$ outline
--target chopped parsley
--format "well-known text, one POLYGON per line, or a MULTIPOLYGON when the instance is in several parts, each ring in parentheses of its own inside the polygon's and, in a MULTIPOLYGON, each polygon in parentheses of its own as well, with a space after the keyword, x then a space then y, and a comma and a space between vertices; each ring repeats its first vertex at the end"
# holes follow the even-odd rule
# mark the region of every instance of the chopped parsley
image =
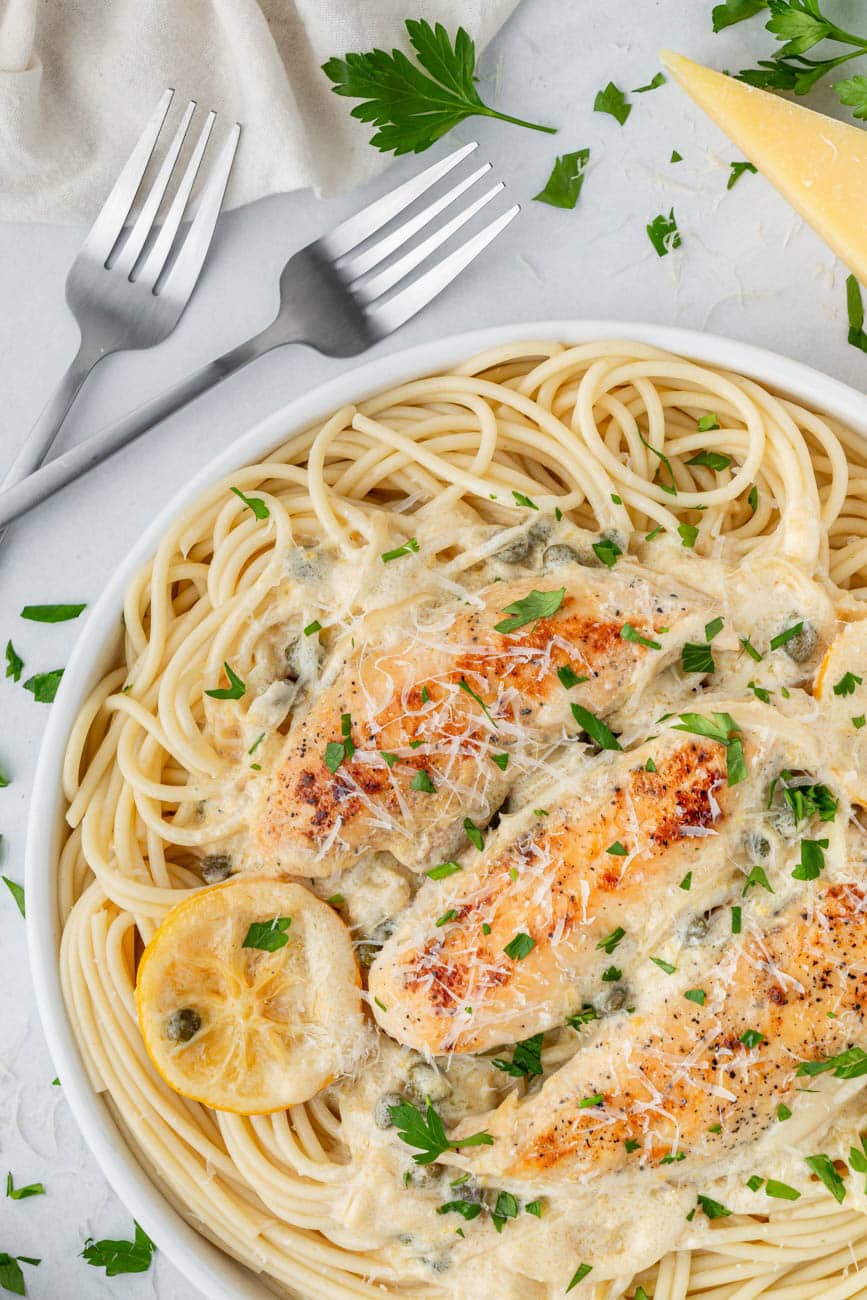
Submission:
POLYGON ((622 747, 617 739, 604 722, 586 709, 572 702, 570 707, 575 720, 592 741, 602 749, 620 751, 622 747))
POLYGON ((694 548, 699 532, 698 526, 683 522, 677 525, 677 531, 681 539, 682 546, 689 549, 694 548))
POLYGON ((838 1203, 842 1203, 846 1194, 846 1188, 831 1159, 827 1154, 821 1153, 813 1156, 805 1157, 806 1163, 817 1177, 821 1180, 834 1197, 838 1203))
POLYGON ((800 844, 800 861, 794 868, 791 874, 793 878, 800 880, 812 880, 818 878, 825 865, 824 858, 824 850, 828 848, 829 843, 828 839, 815 840, 803 839, 800 844))
POLYGON ((426 874, 431 880, 442 880, 462 870, 462 866, 458 863, 454 861, 446 861, 427 871, 426 874))
POLYGON ((784 800, 792 811, 796 821, 800 822, 818 815, 823 822, 829 822, 835 819, 838 803, 826 785, 818 784, 814 785, 785 787, 783 791, 784 800))
POLYGON ((19 682, 24 666, 24 662, 15 650, 10 639, 6 644, 5 653, 6 665, 5 676, 16 682, 19 682))
POLYGON ((574 209, 582 190, 586 168, 589 162, 590 152, 589 148, 583 148, 557 157, 544 188, 532 198, 536 200, 563 209, 574 209))
POLYGON ((303 629, 303 635, 306 637, 313 635, 321 630, 322 626, 318 620, 314 620, 303 629))
POLYGON ((783 646, 803 632, 804 626, 803 621, 799 621, 771 639, 770 644, 770 650, 773 651, 783 646))
POLYGON ((714 713, 711 720, 694 713, 682 713, 680 723, 675 725, 673 729, 701 736, 718 741, 726 747, 727 781, 729 786, 734 786, 746 778, 747 772, 743 748, 738 726, 728 713, 714 713))
POLYGON ((653 77, 649 83, 638 88, 634 88, 632 93, 644 93, 651 91, 660 87, 666 83, 666 78, 662 72, 658 72, 653 77))
POLYGON ((586 675, 579 675, 575 673, 571 665, 565 664, 557 669, 557 677, 565 689, 570 689, 589 680, 586 675))
POLYGON ((608 568, 613 568, 616 563, 618 557, 624 554, 622 550, 612 539, 605 538, 592 544, 592 549, 599 560, 608 568))
POLYGON ((539 507, 529 496, 512 489, 512 495, 517 505, 538 511, 539 507))
POLYGON ((746 1047, 751 1049, 757 1047, 765 1040, 765 1036, 759 1031, 753 1029, 749 1029, 744 1031, 740 1036, 740 1040, 746 1047))
POLYGON ((511 1061, 497 1058, 492 1061, 494 1067, 513 1077, 529 1077, 542 1075, 541 1052, 544 1034, 539 1033, 527 1039, 515 1044, 511 1061))
POLYGON ((582 1098, 579 1103, 579 1108, 590 1108, 604 1104, 604 1098, 603 1094, 598 1093, 582 1098))
POLYGON ((846 696, 854 693, 856 686, 862 684, 862 677, 851 672, 847 671, 833 687, 833 693, 838 696, 846 696))
POLYGON ((663 257, 673 250, 679 248, 682 243, 675 216, 673 206, 667 217, 662 213, 658 214, 646 227, 648 237, 659 257, 663 257))
POLYGON ((867 333, 863 330, 864 320, 864 310, 860 286, 856 277, 852 273, 846 279, 848 327, 848 343, 867 353, 867 333))
POLYGON ((685 991, 684 996, 686 999, 704 1007, 706 1000, 706 994, 703 989, 696 988, 685 991))
POLYGON ((624 857, 628 855, 628 851, 622 843, 618 839, 606 848, 605 853, 614 856, 619 856, 624 857))
POLYGON ((797 1070, 797 1075, 812 1077, 831 1071, 833 1077, 841 1079, 851 1079, 861 1077, 867 1074, 867 1053, 859 1047, 855 1046, 835 1056, 822 1060, 801 1062, 797 1070))
POLYGON ((746 173, 757 174, 757 167, 749 161, 732 161, 730 164, 730 174, 727 181, 726 189, 731 190, 742 176, 746 173))
POLYGON ((592 1265, 581 1263, 576 1270, 569 1284, 566 1289, 567 1294, 585 1278, 592 1270, 592 1265))
POLYGON ((383 759, 389 768, 393 767, 399 760, 399 756, 397 754, 385 751, 379 751, 380 755, 383 759))
POLYGON ((740 905, 734 905, 731 909, 731 933, 736 934, 741 933, 742 925, 742 909, 740 905))
POLYGON ((677 163, 683 160, 682 156, 677 150, 673 150, 670 157, 670 163, 673 164, 677 163))
POLYGON ((108 1277, 124 1274, 146 1272, 150 1266, 157 1246, 136 1222, 134 1241, 105 1239, 98 1241, 88 1238, 81 1253, 83 1258, 92 1266, 104 1268, 108 1277))
POLYGON ((690 870, 684 877, 679 884, 680 890, 688 891, 691 889, 692 879, 692 873, 690 870))
POLYGON ((4 875, 0 878, 7 887, 11 895, 15 902, 22 917, 26 917, 25 902, 25 892, 23 886, 12 880, 4 875))
POLYGON ((853 716, 852 719, 853 726, 857 729, 862 729, 865 725, 865 715, 861 715, 853 716))
POLYGON ((792 1113, 791 1109, 783 1103, 780 1103, 777 1108, 777 1118, 779 1122, 783 1122, 791 1117, 792 1113))
MULTIPOLYGON (((343 762, 346 757, 346 748, 344 744, 339 742, 328 742, 325 749, 324 760, 325 765, 330 772, 334 774, 343 762)), ((396 756, 390 756, 394 758, 396 762, 396 756)))
POLYGON ((429 1100, 425 1114, 409 1101, 402 1101, 388 1108, 392 1123, 398 1130, 398 1137, 408 1145, 417 1148, 412 1159, 419 1165, 431 1164, 447 1151, 471 1146, 492 1145, 494 1140, 491 1135, 483 1131, 462 1139, 449 1139, 446 1135, 442 1120, 429 1100))
MULTIPOLYGON (((670 480, 669 484, 659 484, 662 490, 673 496, 677 496, 677 491, 674 473, 671 463, 668 457, 644 438, 640 431, 638 436, 645 448, 653 453, 667 470, 670 480)), ((658 531, 662 531, 661 526, 650 534, 646 535, 645 540, 650 540, 658 531)))
POLYGON ((286 946, 289 941, 288 931, 291 925, 291 917, 282 916, 276 916, 269 921, 253 922, 249 927, 241 948, 256 949, 269 952, 274 952, 286 946))
POLYGON ((503 771, 507 770, 509 759, 509 753, 499 753, 490 755, 492 761, 503 771))
POLYGON ((758 699, 764 703, 769 703, 771 698, 771 692, 767 689, 760 686, 754 681, 747 682, 747 689, 751 690, 758 699))
POLYGON ((614 965, 610 965, 603 973, 601 978, 603 982, 618 982, 622 977, 622 970, 614 965))
POLYGON ((711 649, 710 644, 694 643, 685 643, 682 648, 681 655, 682 668, 684 672, 705 674, 715 672, 716 666, 711 649))
POLYGON ((410 538, 405 543, 398 547, 381 554, 380 558, 383 563, 389 563, 402 557, 419 551, 419 544, 416 538, 410 538))
MULTIPOLYGON (((715 452, 701 451, 685 463, 690 466, 704 466, 719 472, 726 469, 731 465, 731 457, 715 452)), ((715 415, 709 415, 701 418, 698 423, 698 430, 704 432, 719 428, 715 415)))
POLYGON ((432 794, 436 792, 436 788, 429 774, 424 768, 418 769, 410 785, 411 790, 432 794))
POLYGON ((458 683, 459 688, 473 699, 479 706, 487 719, 496 730, 498 725, 492 716, 488 707, 481 698, 469 685, 463 677, 462 677, 458 683))
POLYGON ((722 617, 717 617, 705 625, 705 634, 706 638, 709 643, 717 636, 724 626, 724 621, 722 617))
POLYGON ((536 941, 528 934, 524 932, 518 932, 505 946, 503 950, 509 958, 520 962, 526 958, 536 945, 536 941))
POLYGON ((17 1201, 45 1194, 45 1189, 41 1182, 15 1188, 12 1173, 7 1171, 6 1188, 6 1197, 17 1201))
POLYGON ((741 637, 740 643, 745 652, 752 658, 754 662, 761 662, 763 658, 762 654, 753 646, 749 637, 741 637))
POLYGON ((437 1214, 442 1215, 452 1212, 458 1213, 467 1221, 471 1221, 478 1217, 482 1211, 482 1205, 479 1201, 454 1200, 443 1204, 437 1208, 437 1214))
POLYGON ((227 678, 230 684, 229 688, 217 688, 204 691, 206 696, 219 700, 239 700, 245 695, 246 687, 244 683, 225 660, 223 666, 227 678))
POLYGON ((503 612, 511 616, 495 625, 495 631, 502 633, 511 633, 524 626, 552 616, 559 610, 565 597, 566 587, 554 591, 542 592, 533 590, 525 597, 504 608, 503 612))
POLYGON ((26 1292, 23 1272, 20 1266, 20 1262, 36 1266, 40 1263, 40 1259, 22 1256, 14 1257, 5 1252, 0 1252, 0 1287, 16 1295, 24 1296, 26 1292))
POLYGON ((253 513, 257 520, 263 520, 270 517, 270 511, 266 503, 260 498, 247 496, 239 488, 232 486, 229 490, 238 497, 243 503, 245 508, 249 508, 253 513))
POLYGON ((595 98, 593 107, 595 112, 605 113, 615 118, 622 127, 630 115, 632 106, 628 103, 623 92, 610 80, 606 87, 598 92, 595 98))
POLYGON ((456 909, 450 909, 435 921, 435 926, 438 928, 442 928, 457 917, 457 913, 456 909))
POLYGON ((724 1217, 729 1217, 732 1212, 719 1202, 709 1197, 699 1194, 697 1198, 699 1207, 709 1220, 713 1220, 724 1217))
POLYGON ((604 951, 609 955, 611 955, 625 936, 626 931, 621 927, 617 927, 604 938, 597 943, 596 949, 604 951))
POLYGON ((795 1200, 800 1198, 801 1194, 798 1190, 780 1181, 773 1179, 767 1179, 765 1185, 765 1194, 776 1199, 795 1200))
POLYGON ((631 623, 627 622, 622 626, 620 634, 622 639, 639 645, 647 649, 658 650, 662 649, 661 643, 657 641, 647 638, 637 632, 631 623))
POLYGON ((483 832, 474 824, 470 818, 465 818, 463 822, 463 828, 468 838, 477 850, 482 851, 484 844, 484 839, 483 832))
POLYGON ((767 877, 765 870, 760 866, 756 864, 751 870, 745 881, 742 892, 744 897, 752 886, 759 885, 772 895, 775 892, 769 883, 767 877))
POLYGON ((670 975, 676 973, 676 966, 660 958, 651 955, 650 959, 653 963, 666 973, 670 975))
POLYGON ((22 608, 20 616, 24 619, 36 622, 52 624, 73 620, 79 617, 86 607, 86 604, 47 604, 45 605, 29 605, 22 608))
POLYGON ((24 689, 32 693, 36 702, 50 703, 54 701, 64 670, 56 669, 48 672, 34 675, 23 683, 24 689))
POLYGON ((648 758, 648 759, 645 765, 645 771, 652 774, 657 772, 657 768, 655 763, 652 758, 648 758))
POLYGON ((581 1010, 567 1017, 567 1024, 572 1028, 579 1031, 584 1025, 590 1023, 595 1020, 599 1019, 599 1014, 595 1007, 590 1004, 585 1004, 581 1010))

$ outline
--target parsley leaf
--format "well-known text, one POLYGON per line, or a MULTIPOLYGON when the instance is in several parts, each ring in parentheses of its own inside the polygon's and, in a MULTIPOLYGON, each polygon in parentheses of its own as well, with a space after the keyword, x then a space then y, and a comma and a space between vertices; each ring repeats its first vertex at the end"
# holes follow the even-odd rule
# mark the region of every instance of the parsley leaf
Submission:
POLYGON ((685 643, 682 648, 681 655, 682 668, 684 672, 702 673, 702 674, 715 672, 716 667, 710 645, 697 643, 685 643))
POLYGON ((542 1075, 541 1052, 543 1037, 541 1032, 523 1041, 515 1044, 511 1061, 500 1059, 495 1059, 491 1062, 496 1068, 513 1077, 529 1077, 542 1075))
POLYGON ((849 1079, 861 1077, 867 1073, 867 1053, 859 1047, 855 1046, 835 1056, 822 1060, 801 1062, 797 1071, 797 1075, 812 1077, 831 1070, 834 1078, 849 1079))
POLYGON ((658 214, 646 227, 647 234, 659 257, 663 257, 673 250, 679 248, 682 242, 675 217, 673 207, 667 217, 663 214, 658 214))
POLYGON ((450 1212, 454 1212, 458 1213, 467 1221, 471 1221, 478 1217, 482 1211, 482 1206, 480 1202, 463 1200, 454 1200, 442 1204, 437 1209, 437 1214, 443 1215, 450 1212))
POLYGON ((616 563, 617 558, 623 554, 622 549, 612 539, 604 538, 599 541, 592 544, 592 550, 599 560, 608 568, 613 568, 616 563))
POLYGON ((25 892, 22 886, 4 875, 0 878, 5 883, 15 902, 22 917, 26 917, 25 904, 25 892))
POLYGON ((617 927, 596 944, 596 949, 605 951, 609 955, 611 955, 625 936, 626 932, 622 927, 617 927))
POLYGON ((722 617, 717 617, 705 625, 705 635, 709 643, 717 636, 724 626, 724 621, 722 617))
POLYGON ((821 1153, 813 1156, 805 1157, 806 1163, 826 1186, 838 1203, 842 1203, 846 1194, 846 1188, 831 1159, 827 1154, 821 1153))
POLYGON ((667 974, 671 975, 675 973, 677 968, 670 963, 660 958, 651 955, 650 960, 667 974))
POLYGON ((767 0, 725 0, 716 5, 712 11, 713 32, 719 32, 730 26, 745 20, 761 12, 767 6, 767 0))
POLYGON ((792 811, 796 822, 807 820, 817 815, 825 822, 834 821, 839 804, 826 785, 821 784, 785 787, 783 791, 783 798, 792 811))
POLYGON ((5 676, 16 682, 20 681, 21 674, 24 667, 24 662, 15 650, 10 639, 5 648, 6 667, 5 676))
POLYGON ((801 1193, 797 1190, 789 1185, 774 1179, 767 1179, 765 1186, 765 1194, 776 1199, 795 1200, 800 1199, 801 1193))
POLYGON ((575 720, 581 728, 590 738, 593 742, 603 749, 620 751, 622 747, 617 739, 606 724, 582 706, 572 703, 570 707, 575 720))
POLYGON ((477 114, 552 134, 555 128, 538 125, 495 111, 483 103, 475 86, 475 45, 465 30, 459 26, 453 42, 445 28, 438 23, 433 27, 425 20, 406 20, 405 25, 421 68, 397 48, 389 53, 378 49, 331 58, 323 66, 324 73, 333 84, 334 93, 363 101, 351 110, 353 117, 378 127, 369 143, 382 152, 392 151, 397 155, 424 151, 466 118, 477 114))
POLYGON ((594 111, 608 114, 614 117, 622 127, 631 113, 631 105, 627 102, 624 94, 613 82, 609 82, 605 88, 597 93, 594 102, 594 111))
POLYGON ((410 790, 432 794, 436 792, 436 788, 428 772, 424 768, 419 768, 410 784, 410 790))
POLYGON ((748 161, 732 161, 730 164, 730 174, 727 183, 726 189, 731 190, 745 173, 757 174, 757 169, 755 165, 748 161))
POLYGON ((269 921, 253 922, 249 927, 242 944, 242 948, 256 949, 268 952, 274 952, 286 946, 289 941, 288 931, 291 925, 291 918, 276 916, 269 921))
POLYGON ((803 632, 804 626, 803 621, 799 621, 772 638, 769 644, 770 651, 773 651, 782 647, 803 632))
POLYGON ((41 1182, 15 1188, 11 1171, 7 1173, 6 1188, 6 1197, 15 1200, 21 1200, 36 1196, 45 1194, 45 1189, 41 1182))
POLYGON ((22 608, 20 616, 24 619, 31 621, 50 624, 68 621, 78 618, 85 608, 87 604, 49 604, 47 605, 29 605, 22 608))
POLYGON ((388 1108, 392 1123, 398 1130, 398 1137, 408 1145, 418 1149, 413 1154, 413 1160, 420 1165, 431 1164, 447 1151, 469 1146, 492 1145, 494 1140, 488 1132, 481 1132, 462 1139, 448 1140, 442 1120, 428 1099, 426 1114, 407 1100, 388 1108))
POLYGON ((509 759, 509 753, 498 753, 490 756, 492 761, 503 771, 507 770, 509 759))
POLYGON ((425 873, 430 880, 439 880, 447 878, 463 869, 461 865, 454 861, 446 861, 429 870, 425 873))
POLYGON ((536 945, 536 941, 528 934, 524 932, 518 932, 509 943, 505 946, 503 950, 509 958, 518 961, 524 960, 536 945))
POLYGON ((851 672, 847 671, 833 687, 833 694, 839 696, 846 696, 850 694, 854 694, 856 686, 863 683, 862 677, 851 672))
MULTIPOLYGON (((332 774, 336 772, 346 757, 346 748, 344 744, 340 742, 328 742, 325 749, 324 760, 325 765, 332 774)), ((389 767, 393 764, 388 763, 389 767)))
POLYGON ((667 83, 663 72, 657 72, 653 77, 649 83, 638 88, 634 88, 632 93, 645 93, 656 89, 667 83))
POLYGON ((732 1212, 719 1202, 709 1197, 699 1194, 697 1198, 699 1206, 707 1217, 712 1220, 730 1216, 732 1212))
POLYGON ((565 597, 566 587, 554 591, 542 592, 533 590, 525 597, 505 607, 503 611, 511 617, 495 624, 495 631, 502 633, 511 633, 524 626, 552 616, 559 610, 565 597))
POLYGON ((530 497, 518 491, 513 489, 512 495, 517 505, 530 509, 538 511, 539 507, 530 497))
POLYGON ((36 674, 23 683, 24 689, 33 693, 35 702, 50 703, 54 701, 64 670, 57 669, 46 673, 36 674))
POLYGON ((867 333, 863 330, 864 320, 864 310, 860 286, 855 276, 851 274, 846 279, 848 326, 848 342, 863 351, 867 352, 867 333))
POLYGON ((479 706, 488 720, 495 729, 498 729, 498 725, 491 714, 488 707, 481 698, 469 685, 463 677, 462 677, 458 683, 459 688, 472 698, 479 706))
POLYGON ((568 690, 577 685, 590 680, 586 675, 579 675, 575 673, 571 665, 565 664, 557 669, 557 676, 564 688, 568 690))
POLYGON ((658 650, 662 649, 661 643, 643 636, 638 633, 631 623, 627 622, 622 626, 620 635, 622 639, 639 645, 647 649, 658 650))
MULTIPOLYGON (((717 471, 722 471, 729 467, 732 462, 731 457, 720 453, 703 451, 698 453, 685 463, 690 466, 704 466, 717 471)), ((706 431, 711 428, 720 427, 717 425, 706 425, 702 428, 702 421, 698 421, 701 431, 706 431)), ((712 415, 710 419, 716 419, 712 415)), ((702 417, 703 421, 708 417, 702 417)))
POLYGON ((104 1267, 108 1277, 124 1274, 145 1272, 149 1269, 156 1246, 139 1225, 135 1223, 135 1241, 106 1239, 98 1241, 88 1238, 81 1253, 84 1259, 94 1267, 104 1267))
POLYGON ((706 1000, 706 994, 703 989, 696 988, 685 991, 684 996, 686 999, 704 1007, 706 1000))
MULTIPOLYGON (((662 489, 670 495, 677 496, 677 491, 673 469, 669 459, 664 453, 655 447, 639 433, 639 439, 646 448, 653 453, 666 468, 670 477, 669 485, 659 484, 662 489)), ((650 540, 653 534, 648 534, 644 540, 650 540)))
POLYGON ((42 1261, 22 1256, 14 1257, 5 1252, 0 1252, 0 1287, 14 1295, 24 1296, 26 1292, 23 1273, 19 1261, 33 1265, 37 1265, 42 1261))
POLYGON ((673 729, 713 739, 726 746, 727 754, 727 771, 728 785, 732 786, 745 779, 747 773, 742 744, 739 735, 739 728, 730 714, 713 712, 712 720, 695 713, 684 713, 680 715, 680 723, 675 725, 673 729))
POLYGON ((238 497, 243 503, 245 507, 251 510, 257 520, 263 520, 270 517, 270 510, 266 503, 260 498, 247 496, 243 491, 236 487, 232 486, 229 490, 238 497))
POLYGON ((824 858, 824 852, 830 842, 826 839, 818 840, 803 839, 800 845, 800 863, 796 865, 791 874, 793 878, 800 880, 812 880, 818 878, 825 865, 824 858))
POLYGON ((237 675, 228 663, 224 661, 223 667, 230 684, 229 688, 220 688, 204 691, 206 696, 219 700, 237 700, 243 697, 246 691, 245 683, 237 675))
POLYGON ((533 196, 535 200, 564 209, 574 209, 581 192, 590 154, 588 147, 557 157, 545 186, 539 193, 533 196))
POLYGON ((411 538, 405 543, 398 547, 381 554, 380 558, 383 563, 388 563, 409 554, 419 552, 419 544, 417 539, 411 538))
POLYGON ((853 107, 855 117, 862 120, 867 120, 867 78, 863 75, 857 75, 836 83, 833 88, 842 104, 853 107))
POLYGON ((683 547, 691 549, 694 548, 699 532, 698 526, 683 522, 678 524, 677 529, 683 547))
POLYGON ((322 630, 322 626, 319 620, 314 620, 303 629, 303 634, 306 638, 322 630))
POLYGON ((576 1270, 569 1284, 566 1289, 566 1293, 570 1292, 577 1285, 592 1271, 592 1265, 581 1263, 576 1270))
POLYGON ((765 870, 760 866, 756 864, 751 870, 745 881, 742 892, 744 897, 752 886, 759 885, 772 895, 775 892, 770 885, 765 870))
POLYGON ((470 841, 478 851, 482 851, 484 844, 484 835, 480 828, 468 817, 463 820, 463 828, 467 836, 470 841))

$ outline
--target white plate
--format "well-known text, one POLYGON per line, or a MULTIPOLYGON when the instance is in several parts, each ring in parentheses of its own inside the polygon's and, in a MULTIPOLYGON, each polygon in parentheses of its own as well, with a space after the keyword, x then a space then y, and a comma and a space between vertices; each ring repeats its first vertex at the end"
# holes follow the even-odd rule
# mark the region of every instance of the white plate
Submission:
POLYGON ((374 360, 334 378, 276 412, 248 432, 177 493, 122 562, 88 616, 68 664, 46 730, 35 777, 26 848, 26 886, 30 959, 38 1008, 52 1058, 69 1105, 101 1169, 121 1200, 188 1280, 211 1300, 261 1300, 274 1295, 249 1271, 225 1255, 185 1223, 137 1161, 121 1135, 101 1097, 92 1090, 79 1055, 61 993, 58 965, 60 932, 56 888, 56 866, 63 837, 64 802, 61 790, 61 768, 68 735, 84 699, 109 667, 118 646, 120 612, 127 584, 154 550, 171 521, 209 485, 239 467, 255 461, 292 434, 331 414, 336 408, 421 375, 442 371, 485 349, 519 340, 553 339, 572 344, 607 338, 630 339, 746 375, 834 417, 867 437, 867 403, 860 393, 803 365, 736 341, 685 330, 630 323, 543 321, 505 326, 453 336, 374 360))

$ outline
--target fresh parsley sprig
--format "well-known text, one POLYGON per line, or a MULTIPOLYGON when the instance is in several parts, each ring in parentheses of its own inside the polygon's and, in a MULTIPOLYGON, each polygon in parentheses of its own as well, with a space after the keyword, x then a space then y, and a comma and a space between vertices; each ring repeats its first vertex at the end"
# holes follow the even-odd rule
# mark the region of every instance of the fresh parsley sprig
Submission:
MULTIPOLYGON (((806 95, 817 82, 842 65, 867 53, 867 35, 850 32, 836 24, 822 12, 821 0, 766 0, 770 15, 765 28, 783 44, 771 59, 759 60, 757 68, 741 70, 738 79, 763 89, 791 91, 798 95, 806 95), (807 52, 825 40, 845 47, 844 52, 825 59, 807 58, 807 52)), ((853 108, 855 117, 867 120, 867 76, 857 75, 834 84, 840 103, 853 108)), ((758 10, 758 6, 748 0, 730 0, 721 10, 741 9, 743 18, 758 10)), ((715 29, 717 16, 714 9, 715 29)))
POLYGON ((494 1137, 483 1131, 461 1139, 448 1139, 442 1120, 428 1099, 425 1114, 411 1102, 405 1100, 389 1108, 390 1118, 398 1130, 398 1137, 408 1145, 416 1148, 412 1159, 419 1165, 431 1164, 448 1150, 455 1150, 465 1147, 484 1145, 493 1145, 494 1137))
POLYGON ((466 31, 460 26, 453 40, 441 23, 432 27, 427 21, 407 19, 405 25, 419 64, 414 63, 400 50, 385 51, 378 49, 331 58, 321 67, 336 94, 362 101, 351 110, 352 117, 378 127, 370 141, 373 148, 398 155, 423 152, 467 117, 484 116, 550 134, 557 129, 501 113, 484 104, 475 85, 476 46, 466 31))

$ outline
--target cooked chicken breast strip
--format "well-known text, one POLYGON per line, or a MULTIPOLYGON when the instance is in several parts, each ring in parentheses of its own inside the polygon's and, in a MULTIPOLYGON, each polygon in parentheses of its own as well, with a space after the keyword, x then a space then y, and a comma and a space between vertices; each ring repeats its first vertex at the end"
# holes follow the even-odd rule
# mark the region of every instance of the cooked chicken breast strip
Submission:
POLYGON ((788 727, 782 743, 773 710, 747 705, 745 714, 754 722, 743 743, 751 779, 729 787, 725 744, 671 729, 630 753, 608 755, 562 782, 541 816, 530 809, 505 820, 480 853, 467 854, 458 873, 425 884, 372 965, 369 985, 377 1021, 395 1040, 429 1053, 478 1052, 560 1025, 600 988, 606 969, 635 961, 637 934, 645 944, 675 928, 681 915, 709 906, 739 876, 736 851, 765 806, 768 773, 775 774, 793 752, 788 727))
POLYGON ((484 824, 499 806, 515 779, 539 761, 548 746, 582 730, 571 709, 572 703, 604 717, 637 693, 678 656, 685 641, 700 637, 710 609, 704 597, 668 579, 653 577, 626 563, 609 572, 570 564, 539 576, 493 584, 479 591, 477 606, 455 598, 413 600, 370 617, 320 697, 291 730, 252 831, 257 862, 307 876, 327 876, 369 850, 389 850, 401 863, 413 867, 460 847, 465 817, 484 824), (538 617, 539 608, 537 584, 542 587, 552 613, 538 617))
POLYGON ((532 1097, 519 1103, 514 1095, 490 1115, 467 1119, 460 1132, 487 1128, 495 1144, 470 1161, 475 1171, 521 1179, 575 1180, 620 1170, 655 1167, 666 1157, 684 1152, 684 1177, 701 1161, 712 1161, 759 1136, 776 1118, 781 1104, 793 1111, 798 1105, 798 1087, 809 1087, 809 1080, 797 1075, 801 1063, 826 1061, 863 1041, 867 994, 867 891, 857 883, 810 884, 771 919, 764 933, 730 937, 722 953, 716 948, 701 983, 704 1005, 686 998, 682 988, 662 997, 652 1013, 612 1017, 601 1026, 598 1037, 583 1048, 532 1097))

